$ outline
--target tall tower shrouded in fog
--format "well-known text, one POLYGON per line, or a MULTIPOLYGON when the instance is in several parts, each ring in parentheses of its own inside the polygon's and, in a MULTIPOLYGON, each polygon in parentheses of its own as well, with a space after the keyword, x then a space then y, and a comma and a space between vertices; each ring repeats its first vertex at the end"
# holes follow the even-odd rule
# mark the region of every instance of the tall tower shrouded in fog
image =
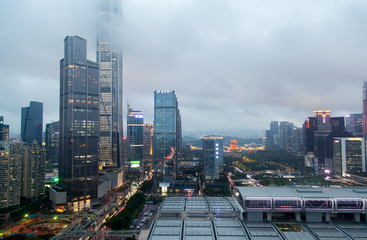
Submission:
POLYGON ((123 134, 122 105, 122 61, 121 36, 119 36, 119 29, 121 22, 121 0, 99 0, 99 19, 96 54, 97 60, 100 66, 100 140, 99 167, 108 166, 124 167, 122 142, 123 134))

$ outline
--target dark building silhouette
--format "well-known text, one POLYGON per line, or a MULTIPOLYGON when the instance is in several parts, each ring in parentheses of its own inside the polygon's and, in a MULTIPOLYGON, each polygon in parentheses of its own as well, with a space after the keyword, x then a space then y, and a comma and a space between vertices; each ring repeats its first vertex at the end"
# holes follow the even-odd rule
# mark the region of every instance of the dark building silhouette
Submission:
POLYGON ((307 155, 312 155, 313 161, 306 165, 314 166, 315 170, 320 172, 331 173, 333 170, 333 138, 338 137, 348 137, 351 135, 345 129, 344 117, 330 117, 330 110, 320 110, 318 111, 314 111, 314 117, 309 117, 305 122, 303 126, 304 140, 304 153, 307 155))
POLYGON ((65 49, 64 59, 60 60, 60 140, 59 173, 61 186, 67 191, 67 209, 71 210, 75 212, 84 210, 89 208, 92 199, 97 197, 99 161, 98 157, 99 141, 99 66, 97 63, 87 60, 87 41, 77 36, 69 36, 64 39, 65 49))
POLYGON ((21 140, 29 143, 33 143, 34 139, 41 147, 42 143, 42 139, 43 119, 43 103, 39 102, 31 101, 29 107, 22 107, 21 112, 21 140))
POLYGON ((45 136, 45 140, 46 158, 48 163, 58 164, 59 160, 59 123, 58 121, 56 122, 46 124, 45 136))
POLYGON ((361 113, 359 114, 349 114, 345 116, 345 123, 346 131, 351 132, 354 136, 359 137, 363 136, 363 117, 361 113))

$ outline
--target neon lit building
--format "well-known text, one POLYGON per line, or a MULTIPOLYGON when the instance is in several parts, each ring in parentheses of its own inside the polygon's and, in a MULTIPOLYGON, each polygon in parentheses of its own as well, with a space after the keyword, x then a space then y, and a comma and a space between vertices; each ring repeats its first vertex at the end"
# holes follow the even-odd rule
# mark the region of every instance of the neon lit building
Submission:
POLYGON ((99 68, 97 63, 87 60, 87 41, 77 36, 67 36, 64 41, 65 45, 65 56, 60 62, 60 149, 59 168, 60 184, 67 192, 67 209, 75 212, 90 208, 90 200, 97 197, 99 158, 98 160, 99 137, 99 68))
POLYGON ((100 168, 107 166, 124 167, 122 141, 123 143, 122 94, 122 50, 119 44, 121 41, 118 35, 119 24, 121 23, 121 0, 99 0, 99 7, 100 11, 99 18, 99 22, 97 40, 97 51, 96 55, 100 68, 100 104, 99 108, 100 112, 100 143, 99 162, 100 168))
POLYGON ((143 112, 139 111, 135 111, 128 105, 127 126, 127 137, 128 151, 127 158, 129 162, 129 168, 140 168, 143 163, 143 137, 144 117, 143 112))
POLYGON ((21 140, 30 143, 32 143, 35 139, 41 147, 42 143, 42 139, 43 119, 43 103, 39 102, 31 101, 29 106, 27 107, 22 107, 21 112, 21 140))
POLYGON ((170 183, 174 182, 177 171, 177 166, 181 153, 181 119, 178 107, 178 104, 175 91, 155 91, 154 96, 154 169, 155 179, 162 187, 166 187, 170 186, 170 183))

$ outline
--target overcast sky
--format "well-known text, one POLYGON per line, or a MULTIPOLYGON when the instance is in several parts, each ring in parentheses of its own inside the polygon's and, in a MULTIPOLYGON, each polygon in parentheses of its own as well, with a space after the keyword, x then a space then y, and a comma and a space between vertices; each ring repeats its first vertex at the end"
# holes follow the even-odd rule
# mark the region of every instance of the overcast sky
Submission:
MULTIPOLYGON (((244 136, 258 134, 269 128, 269 122, 273 120, 294 122, 298 126, 317 109, 330 109, 333 116, 342 116, 348 113, 362 113, 362 82, 367 79, 367 0, 260 0, 123 0, 122 43, 124 51, 124 115, 126 115, 126 100, 136 110, 144 111, 146 123, 153 123, 153 100, 154 90, 175 90, 181 112, 184 131, 199 134, 216 134, 244 136)), ((28 106, 30 101, 40 101, 44 103, 44 124, 59 120, 59 62, 63 55, 63 41, 66 35, 79 35, 88 41, 88 59, 95 61, 97 15, 95 2, 90 0, 0 0, 0 115, 4 116, 12 135, 18 135, 20 131, 20 117, 21 107, 28 106)))

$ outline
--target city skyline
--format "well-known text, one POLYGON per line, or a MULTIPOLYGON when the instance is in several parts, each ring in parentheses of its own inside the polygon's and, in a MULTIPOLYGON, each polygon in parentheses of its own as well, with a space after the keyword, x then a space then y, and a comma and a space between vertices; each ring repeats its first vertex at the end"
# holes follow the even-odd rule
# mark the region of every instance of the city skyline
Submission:
MULTIPOLYGON (((124 47, 124 105, 128 101, 145 113, 146 122, 153 123, 153 94, 156 89, 171 89, 178 92, 184 132, 196 132, 228 135, 234 132, 241 136, 246 135, 262 134, 271 121, 289 121, 300 127, 311 111, 319 109, 330 109, 333 116, 362 112, 362 86, 367 77, 367 49, 363 46, 367 38, 367 30, 363 24, 367 17, 367 3, 363 1, 326 1, 314 3, 307 1, 294 2, 286 1, 256 3, 252 1, 238 1, 204 2, 181 1, 173 3, 165 1, 142 1, 123 1, 123 24, 120 30, 124 47)), ((10 2, 0 2, 0 9, 3 26, 2 41, 4 48, 0 68, 0 77, 3 89, 0 99, 4 103, 0 108, 0 115, 5 117, 12 136, 20 134, 20 108, 32 101, 44 102, 44 124, 58 120, 58 59, 63 53, 62 39, 69 35, 78 35, 88 40, 88 54, 91 60, 95 60, 97 23, 95 2, 88 1, 58 1, 42 3, 30 0, 22 3, 10 2), (27 28, 22 27, 27 21, 27 28)))

